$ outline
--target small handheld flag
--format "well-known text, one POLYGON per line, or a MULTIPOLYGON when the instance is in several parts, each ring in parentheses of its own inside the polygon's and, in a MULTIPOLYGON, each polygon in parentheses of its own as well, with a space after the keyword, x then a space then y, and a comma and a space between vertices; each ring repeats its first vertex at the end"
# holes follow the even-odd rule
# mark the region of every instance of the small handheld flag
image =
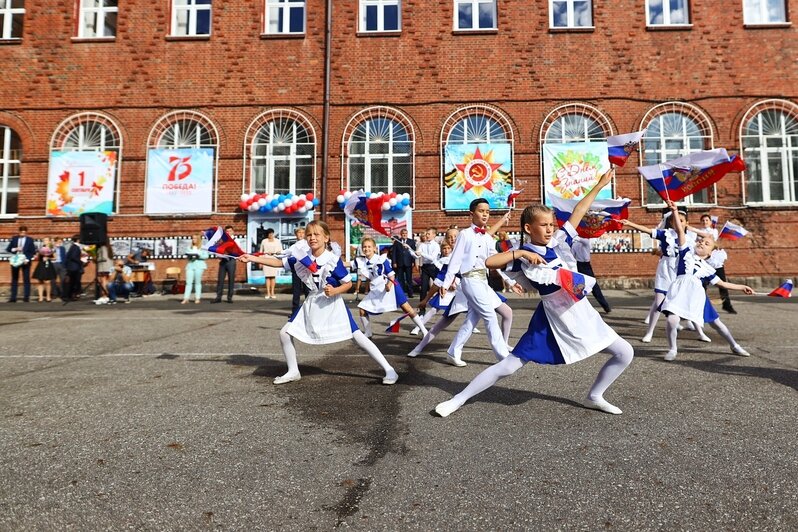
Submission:
POLYGON ((595 278, 563 268, 557 269, 557 283, 575 302, 580 300, 587 296, 592 289, 596 282, 595 278))
POLYGON ((203 234, 208 241, 201 247, 212 253, 233 258, 241 256, 245 254, 235 241, 221 226, 208 228, 203 234))
POLYGON ((381 196, 376 196, 368 197, 364 191, 360 190, 352 193, 351 197, 347 200, 344 206, 344 211, 346 216, 373 229, 374 230, 390 238, 391 236, 382 225, 382 210, 384 201, 381 196))
POLYGON ((718 239, 738 240, 744 237, 748 234, 748 231, 741 226, 728 221, 727 221, 719 233, 718 239))
POLYGON ((718 181, 729 172, 740 172, 746 169, 744 161, 737 155, 730 157, 724 148, 708 150, 691 153, 686 156, 659 164, 638 167, 638 171, 664 200, 678 201, 692 194, 709 187, 718 181))
POLYGON ((637 146, 646 131, 640 131, 631 133, 607 137, 608 151, 609 162, 622 168, 633 151, 637 151, 637 146))
POLYGON ((400 329, 400 322, 405 318, 409 316, 409 313, 404 313, 403 315, 391 321, 389 325, 385 330, 386 333, 398 333, 400 329))
POLYGON ((515 200, 523 191, 523 189, 520 190, 512 189, 509 195, 508 194, 507 203, 508 207, 513 207, 514 205, 515 200))
POLYGON ((791 297, 791 293, 793 288, 793 282, 791 279, 787 279, 783 284, 766 295, 773 297, 778 297, 787 298, 791 297))
POLYGON ((711 226, 712 228, 716 228, 719 218, 717 215, 711 215, 710 218, 711 222, 711 226))
MULTIPOLYGON (((578 235, 584 238, 596 238, 608 231, 620 230, 624 227, 619 221, 623 219, 628 219, 628 207, 632 200, 623 198, 612 200, 595 200, 576 228, 578 235)), ((564 199, 554 196, 550 197, 558 225, 562 227, 570 217, 579 200, 564 199)))

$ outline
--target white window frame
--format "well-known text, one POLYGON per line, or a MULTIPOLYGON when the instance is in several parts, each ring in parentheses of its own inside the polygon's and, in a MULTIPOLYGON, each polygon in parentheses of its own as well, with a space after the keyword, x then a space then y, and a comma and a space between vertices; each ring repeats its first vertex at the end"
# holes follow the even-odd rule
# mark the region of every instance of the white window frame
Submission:
POLYGON ((171 36, 176 37, 207 37, 211 35, 212 29, 212 2, 207 4, 196 4, 196 0, 172 0, 171 25, 171 36), (209 11, 209 20, 208 33, 197 33, 197 16, 200 11, 209 11), (187 15, 185 33, 179 33, 180 28, 179 24, 181 15, 187 15))
POLYGON ((689 0, 684 0, 686 15, 686 22, 671 23, 670 19, 672 10, 671 7, 671 0, 661 0, 663 7, 663 22, 658 24, 650 22, 651 18, 650 13, 650 0, 645 0, 646 20, 646 27, 689 27, 692 25, 691 20, 691 16, 689 0))
POLYGON ((289 161, 289 189, 287 193, 293 194, 309 192, 313 192, 315 188, 315 166, 316 150, 315 133, 307 122, 294 114, 278 111, 273 111, 258 121, 258 126, 252 128, 252 140, 249 144, 248 148, 250 159, 249 173, 250 177, 249 192, 275 194, 275 187, 274 170, 276 161, 289 161), (273 142, 279 135, 275 134, 274 125, 281 120, 292 120, 291 142, 273 142), (297 168, 306 166, 311 169, 310 186, 307 190, 297 188, 297 168), (255 153, 255 144, 263 128, 270 128, 269 140, 267 144, 263 144, 266 148, 267 154, 259 157, 255 153), (256 184, 255 168, 259 161, 265 161, 266 173, 266 185, 263 190, 257 189, 256 184), (299 156, 297 146, 306 145, 314 146, 312 154, 299 156), (290 151, 289 155, 274 155, 274 146, 289 147, 290 151), (303 128, 307 136, 308 142, 297 142, 297 127, 303 128), (299 161, 306 161, 310 164, 299 165, 299 161))
POLYGON ((759 121, 758 133, 759 145, 756 149, 759 153, 759 157, 762 173, 761 177, 762 199, 753 201, 748 199, 747 175, 749 170, 744 171, 742 187, 745 204, 754 205, 795 205, 798 201, 798 194, 795 190, 795 184, 798 178, 794 169, 796 165, 792 164, 793 159, 798 160, 798 144, 794 145, 791 142, 793 135, 785 134, 785 116, 789 115, 798 122, 798 106, 784 101, 771 100, 766 102, 761 102, 750 109, 741 123, 740 130, 740 142, 741 156, 745 160, 747 155, 755 148, 745 148, 743 143, 744 133, 748 123, 755 119, 759 121), (779 153, 784 174, 782 175, 785 199, 770 200, 770 176, 768 154, 779 153), (781 112, 779 137, 785 140, 782 146, 772 148, 767 146, 767 139, 775 137, 775 135, 765 135, 762 131, 761 117, 764 112, 774 110, 781 112))
POLYGON ((453 26, 455 31, 489 31, 498 29, 498 19, 497 0, 454 0, 453 26), (479 8, 480 4, 491 4, 492 8, 492 13, 493 25, 489 28, 483 28, 479 27, 479 8), (470 4, 472 7, 472 27, 459 27, 459 7, 464 4, 470 4))
POLYGON ((112 35, 105 35, 106 23, 106 19, 107 15, 114 13, 118 14, 118 5, 110 6, 104 5, 110 0, 99 0, 100 6, 87 6, 90 0, 80 0, 79 18, 78 25, 78 38, 93 39, 99 39, 103 38, 108 39, 116 37, 116 27, 112 35), (96 23, 96 30, 95 34, 87 34, 87 26, 86 21, 87 17, 93 17, 96 23))
POLYGON ((365 33, 396 32, 402 30, 402 4, 401 0, 360 0, 359 4, 360 16, 359 32, 365 33), (385 8, 389 6, 397 6, 397 29, 386 29, 384 25, 385 23, 385 8), (377 28, 371 30, 366 28, 367 20, 367 8, 371 6, 377 6, 377 28))
POLYGON ((549 21, 550 29, 589 29, 594 28, 593 13, 593 0, 554 0, 549 0, 549 21), (574 2, 576 1, 581 3, 584 1, 588 4, 590 15, 590 24, 583 26, 576 25, 575 20, 574 2), (566 12, 567 22, 566 26, 554 26, 554 6, 555 2, 559 4, 563 3, 567 4, 566 12))
POLYGON ((11 158, 11 138, 13 134, 20 138, 10 127, 4 125, 0 125, 0 218, 12 218, 18 216, 20 183, 20 175, 10 176, 10 170, 13 164, 16 168, 21 169, 21 152, 18 158, 11 158), (8 195, 12 192, 17 192, 17 212, 11 213, 7 212, 8 206, 8 195), (9 186, 9 181, 12 177, 17 179, 15 190, 9 186))
POLYGON ((754 11, 748 7, 752 2, 752 0, 743 0, 743 9, 744 25, 781 25, 789 23, 788 12, 788 4, 785 0, 781 0, 781 5, 784 19, 775 21, 769 20, 768 13, 768 0, 758 0, 759 4, 758 14, 760 19, 754 21, 749 19, 749 12, 754 11))
POLYGON ((0 26, 0 40, 21 40, 22 37, 12 37, 11 35, 13 28, 13 20, 18 17, 22 17, 23 28, 24 30, 24 24, 25 8, 14 8, 10 7, 10 0, 8 6, 4 3, 2 7, 0 7, 0 12, 3 16, 3 23, 1 28, 0 26))
MULTIPOLYGON (((712 123, 706 115, 697 107, 678 102, 662 104, 650 110, 643 119, 641 126, 646 132, 641 140, 641 148, 640 153, 641 165, 652 165, 700 151, 714 149, 714 132, 712 128, 712 123), (656 150, 657 160, 653 160, 647 156, 648 152, 645 146, 646 140, 651 139, 647 134, 648 126, 655 120, 669 114, 678 114, 682 116, 682 135, 680 139, 684 148, 678 150, 666 148, 666 141, 676 138, 671 136, 665 137, 661 127, 658 140, 660 147, 656 150), (700 137, 687 136, 685 117, 694 122, 701 132, 700 137), (698 138, 703 140, 703 146, 699 148, 690 148, 689 139, 698 138)), ((716 184, 707 189, 708 202, 698 202, 690 195, 677 202, 681 205, 710 206, 717 205, 717 195, 716 184)), ((648 207, 664 207, 665 203, 660 199, 655 203, 649 202, 648 182, 641 176, 642 194, 642 203, 648 207)))
MULTIPOLYGON (((307 15, 307 8, 306 1, 278 0, 266 0, 265 10, 265 26, 264 33, 268 35, 302 35, 306 33, 307 15), (290 31, 290 14, 292 10, 302 8, 302 17, 303 19, 301 31, 290 31), (272 23, 272 14, 275 10, 282 11, 282 27, 275 31, 271 31, 272 23)), ((279 21, 279 15, 276 20, 279 21)))

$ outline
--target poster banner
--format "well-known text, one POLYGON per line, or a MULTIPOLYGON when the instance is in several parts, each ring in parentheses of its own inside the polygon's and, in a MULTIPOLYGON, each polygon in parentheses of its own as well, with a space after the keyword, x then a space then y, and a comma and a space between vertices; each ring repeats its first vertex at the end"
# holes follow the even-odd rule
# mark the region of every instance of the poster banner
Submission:
MULTIPOLYGON (((259 252, 261 243, 266 237, 266 231, 271 228, 275 233, 275 237, 280 243, 283 249, 287 249, 296 242, 295 228, 304 227, 314 218, 314 211, 308 211, 304 213, 294 213, 289 216, 283 216, 269 212, 264 213, 256 212, 248 214, 246 241, 242 242, 238 241, 241 248, 250 253, 259 252)), ((247 266, 247 283, 254 285, 265 285, 265 277, 263 268, 260 264, 249 262, 247 266)), ((280 268, 276 276, 276 284, 291 284, 291 272, 280 268)))
POLYGON ((181 148, 179 149, 150 149, 148 156, 145 213, 152 214, 211 213, 213 209, 214 171, 214 148, 181 148))
POLYGON ((66 217, 77 216, 86 212, 94 212, 112 214, 115 194, 115 178, 117 154, 113 151, 80 152, 76 151, 55 151, 51 153, 47 189, 46 212, 48 216, 66 217))
POLYGON ((445 147, 443 209, 467 211, 470 203, 475 199, 482 198, 487 200, 491 208, 500 209, 508 209, 507 199, 513 188, 512 165, 512 145, 508 143, 500 143, 492 144, 483 143, 479 144, 448 144, 445 147))
MULTIPOLYGON (((350 218, 347 218, 346 225, 346 237, 348 245, 346 249, 342 251, 347 260, 351 260, 359 255, 359 247, 363 237, 368 236, 374 239, 380 252, 393 244, 393 240, 365 225, 350 218)), ((388 211, 384 212, 381 223, 386 232, 390 234, 398 237, 403 229, 407 229, 412 236, 412 208, 402 212, 388 211)))
MULTIPOLYGON (((543 178, 546 204, 551 206, 550 197, 554 196, 566 199, 580 199, 596 184, 600 176, 610 168, 608 156, 608 146, 606 142, 586 142, 584 143, 547 143, 542 145, 543 155, 543 178)), ((612 189, 609 185, 598 193, 597 199, 612 199, 612 189)))

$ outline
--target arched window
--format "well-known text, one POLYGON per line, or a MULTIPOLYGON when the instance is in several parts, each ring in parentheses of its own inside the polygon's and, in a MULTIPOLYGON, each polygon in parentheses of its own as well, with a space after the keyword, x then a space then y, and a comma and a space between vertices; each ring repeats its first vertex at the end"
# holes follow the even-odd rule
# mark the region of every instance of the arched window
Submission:
POLYGON ((593 142, 602 141, 612 134, 612 128, 607 118, 597 109, 584 104, 569 104, 560 107, 551 112, 544 121, 541 130, 541 144, 548 143, 593 142))
POLYGON ((208 213, 216 211, 216 166, 218 155, 218 133, 210 119, 199 113, 191 111, 175 111, 163 117, 152 130, 148 142, 147 171, 145 197, 145 212, 152 214, 173 214, 208 213))
POLYGON ((18 135, 9 127, 0 125, 0 217, 11 216, 18 214, 18 201, 20 177, 20 164, 22 156, 22 146, 18 135))
POLYGON ((753 106, 746 115, 741 124, 741 138, 742 156, 746 163, 745 179, 746 203, 786 203, 798 202, 798 105, 791 102, 780 100, 769 100, 753 106))
POLYGON ((446 210, 467 210, 470 202, 477 198, 485 198, 492 208, 507 208, 506 199, 513 186, 513 127, 502 111, 491 106, 478 105, 460 108, 448 117, 441 131, 442 190, 441 205, 446 210))
POLYGON ((315 161, 315 138, 311 124, 297 113, 289 110, 274 110, 263 114, 254 121, 247 135, 248 142, 247 151, 250 161, 250 180, 248 192, 275 194, 300 194, 314 191, 315 161))
POLYGON ((344 187, 353 190, 362 189, 375 192, 394 192, 398 194, 409 193, 413 198, 414 166, 414 137, 412 125, 405 115, 396 110, 380 107, 365 110, 354 117, 345 128, 344 144, 345 164, 348 180, 344 187))
POLYGON ((89 210, 109 214, 116 212, 119 198, 119 174, 122 146, 120 130, 110 117, 102 114, 89 112, 70 117, 57 126, 50 148, 50 175, 48 181, 47 214, 53 216, 73 216, 89 210), (68 183, 68 187, 58 186, 57 180, 68 183))
MULTIPOLYGON (((652 165, 675 159, 697 151, 713 149, 713 134, 710 120, 698 107, 688 104, 673 102, 659 105, 649 111, 642 121, 645 133, 642 139, 643 148, 641 159, 643 165, 652 165)), ((715 202, 714 186, 686 197, 682 202, 688 204, 710 204, 715 202)), ((643 200, 648 204, 662 204, 662 199, 651 186, 644 182, 645 195, 643 200)))

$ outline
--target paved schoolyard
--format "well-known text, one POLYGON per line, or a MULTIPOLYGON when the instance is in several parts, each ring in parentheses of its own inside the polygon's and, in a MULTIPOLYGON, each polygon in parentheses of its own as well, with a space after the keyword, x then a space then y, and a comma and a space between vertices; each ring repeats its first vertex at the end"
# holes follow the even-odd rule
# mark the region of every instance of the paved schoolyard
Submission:
MULTIPOLYGON (((721 316, 752 357, 734 357, 713 330, 711 344, 700 343, 684 332, 677 361, 664 363, 664 322, 651 345, 639 343, 650 291, 609 291, 614 308, 606 320, 636 347, 636 359, 606 396, 625 411, 616 417, 582 408, 579 403, 606 357, 602 354, 570 367, 526 367, 445 419, 432 415, 433 406, 458 391, 493 359, 483 334, 475 335, 465 352, 466 368, 446 365, 443 352, 454 331, 444 333, 416 360, 403 356, 418 341, 404 330, 397 335, 376 334, 376 342, 401 374, 397 386, 381 386, 378 367, 350 342, 316 347, 297 343, 303 380, 283 386, 272 386, 271 379, 285 370, 276 334, 289 313, 287 295, 273 301, 242 295, 231 305, 180 305, 172 297, 153 297, 107 308, 88 304, 0 304, 0 530, 329 530, 337 527, 370 530, 795 530, 798 526, 798 475, 796 435, 798 404, 798 305, 795 300, 734 296, 739 314, 721 316)), ((514 297, 514 339, 526 328, 535 299, 514 297)), ((390 317, 376 317, 375 332, 383 329, 390 317)))

